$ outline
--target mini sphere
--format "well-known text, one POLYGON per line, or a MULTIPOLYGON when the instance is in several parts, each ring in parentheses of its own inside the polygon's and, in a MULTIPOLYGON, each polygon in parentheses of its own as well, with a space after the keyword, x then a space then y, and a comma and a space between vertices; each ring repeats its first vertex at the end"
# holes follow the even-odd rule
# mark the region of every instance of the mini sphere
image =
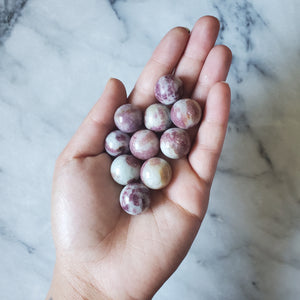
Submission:
POLYGON ((155 91, 154 89, 156 99, 160 102, 166 105, 168 105, 172 104, 179 99, 180 99, 183 93, 183 83, 180 78, 176 77, 171 74, 169 74, 164 76, 160 77, 155 86, 155 91))
POLYGON ((187 132, 184 130, 180 128, 171 128, 164 132, 160 140, 160 148, 163 154, 169 158, 174 159, 178 159, 184 157, 189 152, 191 145, 190 138, 187 132))
POLYGON ((140 130, 134 133, 130 140, 130 150, 132 154, 133 155, 137 158, 142 160, 146 160, 150 158, 155 156, 159 152, 160 146, 159 140, 155 133, 149 130, 145 129, 144 130, 140 130))
POLYGON ((111 165, 111 174, 114 180, 121 185, 125 185, 129 183, 137 181, 139 179, 139 175, 141 166, 141 162, 138 159, 131 155, 124 154, 115 158, 111 165))
POLYGON ((171 167, 167 161, 161 158, 155 157, 153 157, 144 162, 142 166, 140 176, 142 181, 145 185, 151 189, 158 190, 156 189, 161 189, 167 186, 171 180, 172 176, 172 172, 171 167))
POLYGON ((160 132, 164 131, 171 126, 170 111, 168 107, 164 105, 159 103, 156 103, 151 105, 146 109, 144 117, 144 123, 146 128, 150 130, 152 130, 156 132, 160 132))
POLYGON ((129 152, 129 146, 130 136, 127 134, 119 130, 115 130, 108 134, 105 140, 105 149, 108 154, 112 156, 117 156, 123 154, 125 154, 129 152))
POLYGON ((138 108, 131 104, 125 104, 121 106, 115 111, 114 118, 115 125, 118 127, 119 131, 120 130, 127 133, 131 133, 136 131, 142 127, 143 123, 143 116, 142 111, 138 108))
POLYGON ((131 184, 127 184, 122 190, 120 194, 120 204, 123 210, 127 213, 133 215, 137 215, 141 213, 147 209, 150 205, 150 191, 144 184, 140 183, 133 183, 131 184))
POLYGON ((188 99, 183 99, 174 103, 171 110, 171 119, 174 124, 178 127, 183 129, 187 129, 192 127, 198 124, 201 118, 202 113, 201 108, 199 104, 196 100, 188 99))

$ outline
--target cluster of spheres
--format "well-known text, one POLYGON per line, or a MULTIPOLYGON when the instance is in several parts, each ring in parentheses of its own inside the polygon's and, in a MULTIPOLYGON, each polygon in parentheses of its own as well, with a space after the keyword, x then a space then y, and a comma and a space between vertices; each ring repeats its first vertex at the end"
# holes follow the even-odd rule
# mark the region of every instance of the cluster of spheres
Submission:
POLYGON ((158 156, 162 153, 166 157, 172 159, 179 159, 187 155, 191 147, 190 137, 186 129, 196 126, 200 121, 202 113, 201 108, 196 100, 188 99, 181 99, 183 92, 183 84, 181 80, 173 75, 169 74, 161 77, 156 84, 154 90, 155 96, 159 103, 155 103, 147 107, 144 113, 137 107, 131 104, 125 104, 121 106, 115 111, 114 118, 115 125, 118 129, 109 133, 105 140, 105 148, 107 153, 114 157, 111 167, 111 174, 113 179, 119 184, 125 186, 120 193, 120 204, 124 211, 132 215, 138 215, 150 206, 150 189, 156 190, 161 189, 167 186, 171 180, 172 176, 172 170, 170 164, 164 159, 158 156))

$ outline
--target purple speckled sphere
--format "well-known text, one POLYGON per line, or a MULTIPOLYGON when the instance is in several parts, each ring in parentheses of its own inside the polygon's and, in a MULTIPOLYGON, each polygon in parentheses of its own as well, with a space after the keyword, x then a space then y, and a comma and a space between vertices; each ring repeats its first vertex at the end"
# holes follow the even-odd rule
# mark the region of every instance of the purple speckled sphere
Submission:
POLYGON ((144 162, 141 169, 140 174, 141 179, 144 184, 151 189, 158 190, 156 189, 161 189, 167 186, 171 180, 172 176, 172 171, 171 167, 167 161, 161 158, 155 157, 153 157, 144 162))
POLYGON ((119 130, 115 130, 108 134, 105 140, 105 149, 108 154, 112 156, 117 156, 123 154, 129 153, 129 146, 130 136, 127 134, 119 130))
POLYGON ((137 181, 139 178, 141 163, 138 159, 131 155, 124 154, 119 156, 114 159, 111 165, 111 169, 110 169, 112 177, 115 181, 121 185, 124 185, 137 181))
POLYGON ((160 147, 159 140, 155 133, 152 131, 145 129, 138 131, 134 133, 130 140, 130 150, 132 154, 133 155, 137 158, 142 160, 146 160, 150 158, 156 156, 159 151, 160 147))
POLYGON ((183 93, 183 83, 180 78, 176 77, 171 74, 169 74, 164 76, 160 77, 155 86, 154 93, 155 91, 155 96, 158 101, 166 105, 168 105, 172 104, 179 99, 180 99, 183 93))
POLYGON ((174 159, 178 159, 183 157, 188 154, 189 150, 190 150, 191 144, 190 138, 187 132, 184 130, 180 128, 171 128, 164 132, 160 140, 160 148, 163 154, 169 158, 174 159))
POLYGON ((120 204, 123 210, 127 213, 133 215, 137 215, 141 213, 147 209, 150 205, 150 191, 144 184, 140 183, 133 183, 125 186, 122 190, 120 194, 120 204))
POLYGON ((125 104, 121 106, 115 111, 114 117, 114 121, 119 130, 120 130, 127 133, 131 133, 136 131, 142 127, 143 123, 143 115, 141 110, 135 106, 131 104, 125 104))
POLYGON ((150 105, 146 110, 144 116, 144 121, 145 127, 151 130, 156 132, 160 132, 164 131, 171 126, 170 111, 168 107, 164 105, 159 103, 157 103, 150 105))
POLYGON ((178 127, 183 129, 187 129, 192 127, 198 124, 201 118, 202 112, 201 108, 199 104, 196 100, 188 99, 181 99, 174 103, 171 110, 171 119, 174 124, 178 127))

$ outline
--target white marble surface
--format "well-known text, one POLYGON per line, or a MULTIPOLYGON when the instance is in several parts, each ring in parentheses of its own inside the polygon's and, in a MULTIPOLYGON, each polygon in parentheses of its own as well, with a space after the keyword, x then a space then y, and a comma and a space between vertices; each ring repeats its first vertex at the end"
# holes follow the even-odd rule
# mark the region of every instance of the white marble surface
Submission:
POLYGON ((226 43, 233 50, 234 58, 228 81, 232 87, 232 109, 227 138, 212 191, 208 213, 191 251, 177 271, 153 298, 159 300, 178 299, 281 299, 292 300, 300 298, 300 116, 300 2, 296 0, 279 1, 263 0, 248 1, 220 0, 187 1, 73 0, 0 0, 0 29, 1 38, 0 53, 0 300, 43 299, 50 284, 54 259, 54 250, 50 226, 50 203, 51 181, 55 159, 100 94, 109 77, 116 77, 124 81, 129 92, 159 39, 172 27, 178 25, 191 27, 201 15, 210 14, 219 17, 223 25, 218 43, 226 43))

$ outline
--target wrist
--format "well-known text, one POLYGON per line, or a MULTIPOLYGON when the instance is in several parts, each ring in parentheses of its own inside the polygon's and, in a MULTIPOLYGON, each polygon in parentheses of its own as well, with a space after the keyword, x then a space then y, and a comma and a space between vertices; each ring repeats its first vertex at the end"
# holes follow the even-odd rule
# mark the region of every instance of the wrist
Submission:
POLYGON ((70 271, 56 262, 54 269, 53 276, 50 288, 46 298, 46 300, 84 300, 88 299, 91 300, 95 299, 100 300, 109 300, 109 298, 104 295, 97 289, 91 284, 87 281, 83 280, 81 277, 70 271))

